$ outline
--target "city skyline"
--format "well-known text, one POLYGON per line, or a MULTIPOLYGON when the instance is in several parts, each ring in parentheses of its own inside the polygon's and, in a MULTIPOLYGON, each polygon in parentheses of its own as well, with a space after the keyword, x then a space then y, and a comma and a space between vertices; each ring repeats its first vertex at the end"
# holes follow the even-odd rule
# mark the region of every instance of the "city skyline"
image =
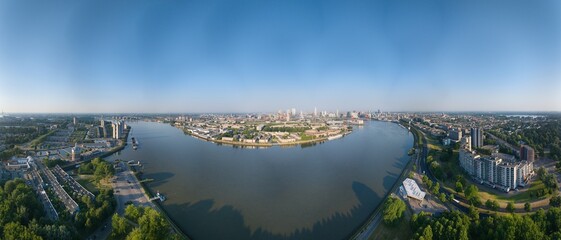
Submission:
POLYGON ((2 1, 0 5, 0 109, 8 113, 54 112, 61 113, 172 113, 233 112, 274 112, 291 108, 312 112, 316 106, 319 110, 445 111, 561 111, 561 3, 557 1, 530 2, 526 1, 431 1, 427 2, 403 1, 360 1, 352 4, 318 1, 303 3, 296 1, 231 2, 225 1, 167 3, 140 1, 130 4, 105 1, 49 3, 35 1, 2 1))

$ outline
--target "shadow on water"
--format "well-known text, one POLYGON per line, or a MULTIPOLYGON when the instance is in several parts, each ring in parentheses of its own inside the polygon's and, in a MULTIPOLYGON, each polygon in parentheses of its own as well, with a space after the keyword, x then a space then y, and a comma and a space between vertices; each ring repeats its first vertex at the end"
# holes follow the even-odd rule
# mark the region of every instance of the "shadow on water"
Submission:
POLYGON ((389 191, 393 185, 397 180, 399 177, 399 175, 398 174, 387 171, 386 170, 386 175, 383 179, 383 183, 384 189, 385 191, 389 191))
POLYGON ((325 219, 322 219, 316 222, 311 229, 298 229, 291 233, 282 234, 278 234, 259 228, 253 232, 244 224, 244 220, 242 215, 239 211, 228 205, 219 209, 211 210, 215 202, 211 199, 204 200, 191 204, 176 204, 166 206, 166 212, 173 212, 172 218, 174 218, 187 234, 194 239, 344 239, 349 237, 366 220, 376 207, 372 204, 381 201, 381 197, 367 186, 359 182, 353 182, 352 189, 360 202, 347 213, 336 213, 325 219))
POLYGON ((149 183, 149 187, 152 188, 157 187, 169 181, 175 174, 170 172, 160 172, 156 173, 143 173, 142 176, 143 179, 155 179, 149 183))

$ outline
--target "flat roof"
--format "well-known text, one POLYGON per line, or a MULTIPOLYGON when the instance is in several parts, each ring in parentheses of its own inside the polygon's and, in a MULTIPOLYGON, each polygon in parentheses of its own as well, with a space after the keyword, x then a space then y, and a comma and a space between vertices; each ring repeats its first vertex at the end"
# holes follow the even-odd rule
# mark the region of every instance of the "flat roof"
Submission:
POLYGON ((423 200, 426 194, 426 192, 421 191, 415 180, 408 178, 407 178, 403 181, 403 185, 407 194, 408 197, 414 198, 419 200, 423 200))

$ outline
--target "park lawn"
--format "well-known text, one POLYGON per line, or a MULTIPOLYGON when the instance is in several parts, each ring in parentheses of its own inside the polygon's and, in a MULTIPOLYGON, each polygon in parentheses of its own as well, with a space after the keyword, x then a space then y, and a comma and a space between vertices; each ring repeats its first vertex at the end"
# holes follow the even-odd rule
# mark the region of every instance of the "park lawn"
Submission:
POLYGON ((427 145, 430 150, 442 151, 444 147, 438 140, 432 137, 427 134, 426 136, 427 141, 427 145))
POLYGON ((481 191, 480 190, 479 195, 484 203, 487 199, 498 200, 502 207, 503 203, 506 207, 506 203, 509 202, 520 203, 531 202, 548 198, 551 194, 546 194, 540 197, 530 196, 530 193, 541 189, 545 189, 544 183, 540 180, 534 180, 531 184, 529 189, 521 192, 517 194, 510 195, 502 194, 499 195, 492 193, 481 191))
POLYGON ((410 220, 412 215, 409 209, 404 212, 404 216, 400 222, 395 226, 387 226, 382 220, 369 238, 369 240, 380 239, 396 240, 405 239, 412 239, 413 235, 410 225, 410 220))
POLYGON ((89 191, 93 193, 93 194, 97 194, 99 191, 100 190, 96 187, 95 178, 94 180, 93 176, 87 175, 79 175, 76 179, 77 182, 89 191))
POLYGON ((56 130, 52 130, 47 133, 38 137, 35 139, 31 141, 30 145, 32 148, 37 146, 44 142, 44 141, 49 135, 53 134, 56 130))

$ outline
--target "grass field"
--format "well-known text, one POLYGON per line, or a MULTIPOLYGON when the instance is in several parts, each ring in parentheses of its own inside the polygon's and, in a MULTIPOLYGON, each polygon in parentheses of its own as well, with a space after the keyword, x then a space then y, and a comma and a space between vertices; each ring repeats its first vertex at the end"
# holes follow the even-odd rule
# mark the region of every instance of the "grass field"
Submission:
POLYGON ((369 240, 382 239, 395 240, 408 239, 412 239, 413 235, 410 225, 410 221, 412 214, 408 208, 404 213, 404 216, 400 223, 395 226, 388 226, 382 221, 373 233, 369 238, 369 240))
POLYGON ((501 201, 519 203, 531 202, 533 201, 542 200, 547 198, 551 195, 549 194, 540 197, 532 196, 529 194, 541 189, 545 189, 544 183, 540 180, 534 180, 531 184, 528 190, 522 191, 518 193, 508 194, 496 194, 480 191, 480 196, 484 202, 488 199, 496 200, 500 203, 501 201))
POLYGON ((79 175, 76 179, 77 182, 89 191, 93 193, 93 194, 97 194, 99 191, 97 187, 96 186, 93 176, 85 175, 79 175))
POLYGON ((31 141, 30 146, 33 148, 39 145, 44 142, 44 141, 49 135, 53 134, 56 130, 51 130, 51 131, 43 135, 42 135, 31 141))
POLYGON ((442 151, 443 147, 439 142, 439 141, 431 137, 428 137, 427 135, 427 145, 430 150, 442 151))

